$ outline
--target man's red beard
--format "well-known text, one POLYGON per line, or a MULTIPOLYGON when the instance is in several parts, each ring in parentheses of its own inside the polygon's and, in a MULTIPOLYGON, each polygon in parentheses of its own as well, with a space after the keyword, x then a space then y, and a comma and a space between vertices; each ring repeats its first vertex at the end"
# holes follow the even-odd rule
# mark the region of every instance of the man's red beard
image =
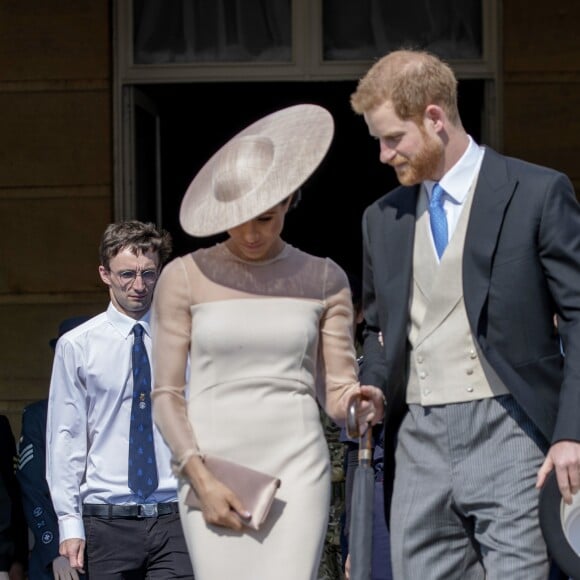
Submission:
POLYGON ((427 179, 433 179, 442 161, 444 151, 443 144, 437 139, 429 136, 423 132, 424 139, 422 149, 411 158, 396 157, 391 163, 395 170, 399 181, 403 185, 408 186, 417 184, 427 179))

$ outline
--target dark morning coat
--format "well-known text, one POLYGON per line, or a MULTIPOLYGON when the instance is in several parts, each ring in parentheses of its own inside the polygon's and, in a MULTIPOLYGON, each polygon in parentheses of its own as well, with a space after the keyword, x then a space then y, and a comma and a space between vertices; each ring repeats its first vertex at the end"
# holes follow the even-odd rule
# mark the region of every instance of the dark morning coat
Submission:
MULTIPOLYGON (((503 156, 486 148, 474 196, 463 253, 463 278, 464 300, 471 330, 484 355, 520 405, 550 443, 565 439, 580 441, 580 209, 570 180, 560 172, 503 156), (559 338, 553 323, 554 313, 559 317, 559 330, 566 354, 562 357, 559 338)), ((400 186, 366 208, 363 218, 363 297, 367 327, 364 344, 365 362, 362 383, 383 387, 388 402, 385 420, 385 487, 387 517, 389 509, 394 465, 394 449, 397 431, 406 412, 405 396, 408 360, 409 295, 412 284, 412 268, 418 186, 400 186), (379 331, 385 343, 381 347, 379 331)))

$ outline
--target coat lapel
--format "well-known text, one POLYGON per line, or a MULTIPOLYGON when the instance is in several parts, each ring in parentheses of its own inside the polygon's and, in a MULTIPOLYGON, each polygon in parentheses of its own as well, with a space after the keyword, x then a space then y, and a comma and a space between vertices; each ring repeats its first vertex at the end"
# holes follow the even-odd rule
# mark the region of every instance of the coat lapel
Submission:
POLYGON ((486 148, 476 187, 466 236, 463 259, 463 284, 465 305, 472 328, 477 337, 479 333, 478 329, 479 319, 488 295, 493 257, 507 206, 517 186, 517 181, 509 176, 505 160, 491 149, 486 148))

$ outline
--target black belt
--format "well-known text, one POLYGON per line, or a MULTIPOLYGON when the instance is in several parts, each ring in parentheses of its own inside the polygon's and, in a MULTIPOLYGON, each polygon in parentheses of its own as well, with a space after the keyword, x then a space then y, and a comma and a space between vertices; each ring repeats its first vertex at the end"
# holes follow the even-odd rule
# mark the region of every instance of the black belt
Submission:
POLYGON ((178 513, 178 502, 172 502, 170 503, 136 504, 130 505, 96 504, 83 504, 83 515, 101 517, 109 519, 122 518, 149 518, 178 513))

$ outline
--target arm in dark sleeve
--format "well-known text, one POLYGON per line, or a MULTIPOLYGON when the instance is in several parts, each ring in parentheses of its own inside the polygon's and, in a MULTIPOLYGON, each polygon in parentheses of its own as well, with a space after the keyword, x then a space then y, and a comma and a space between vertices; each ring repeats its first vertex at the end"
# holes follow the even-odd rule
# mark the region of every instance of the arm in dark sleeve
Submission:
POLYGON ((19 447, 19 461, 17 476, 21 486, 25 518, 35 539, 35 552, 39 553, 42 564, 46 567, 51 566, 52 562, 59 554, 58 550, 59 546, 58 523, 51 499, 45 473, 45 451, 47 400, 27 406, 23 414, 21 436, 19 447))
POLYGON ((374 283, 374 267, 370 249, 371 243, 368 221, 369 217, 369 209, 363 215, 363 275, 362 290, 364 310, 365 326, 363 333, 364 364, 361 368, 360 379, 361 384, 378 386, 386 393, 386 377, 388 376, 383 347, 383 339, 380 329, 379 311, 374 283))
POLYGON ((561 339, 561 346, 566 354, 564 361, 564 380, 560 388, 558 413, 552 443, 563 440, 580 441, 580 424, 576 411, 580 406, 580 295, 578 291, 580 287, 580 237, 578 233, 580 226, 580 206, 572 184, 567 176, 556 172, 550 172, 549 194, 545 197, 538 237, 539 254, 548 284, 556 305, 556 312, 558 316, 558 329, 561 339))
POLYGON ((11 503, 11 523, 10 530, 14 543, 14 556, 13 561, 19 562, 27 570, 28 558, 28 532, 22 505, 22 498, 20 486, 15 474, 15 464, 17 455, 15 439, 7 417, 5 416, 0 416, 0 441, 2 441, 1 462, 0 468, 6 489, 9 495, 11 503))

